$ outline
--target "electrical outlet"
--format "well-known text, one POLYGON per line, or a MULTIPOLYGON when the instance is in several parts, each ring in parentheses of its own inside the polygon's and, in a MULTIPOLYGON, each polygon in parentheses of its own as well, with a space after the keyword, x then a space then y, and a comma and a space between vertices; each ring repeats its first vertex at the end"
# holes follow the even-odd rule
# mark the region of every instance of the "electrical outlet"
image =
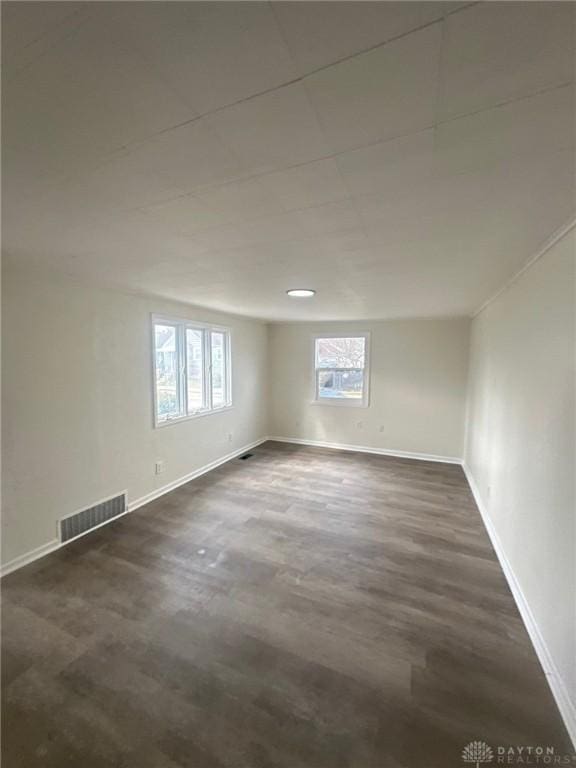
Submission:
POLYGON ((364 425, 363 421, 358 421, 356 425, 356 426, 358 429, 362 429, 364 425))
POLYGON ((164 471, 164 461, 160 460, 155 463, 155 474, 158 475, 162 474, 164 471))
POLYGON ((386 430, 385 429, 384 425, 380 425, 379 430, 380 433, 382 433, 386 430))
POLYGON ((230 444, 232 442, 233 438, 233 433, 228 433, 227 436, 227 440, 230 444))

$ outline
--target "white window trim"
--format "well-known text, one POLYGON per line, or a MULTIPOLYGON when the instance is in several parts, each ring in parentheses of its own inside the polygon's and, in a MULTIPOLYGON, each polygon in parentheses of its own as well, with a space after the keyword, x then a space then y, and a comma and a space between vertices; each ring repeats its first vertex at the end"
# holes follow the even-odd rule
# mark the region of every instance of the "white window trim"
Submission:
POLYGON ((368 408, 370 403, 370 364, 371 360, 370 349, 370 331, 344 331, 338 332, 316 333, 312 335, 311 351, 312 367, 312 380, 311 385, 312 399, 311 404, 320 406, 337 407, 368 408), (355 400, 348 398, 320 398, 318 395, 318 373, 316 367, 316 340, 325 338, 365 338, 365 346, 364 381, 363 395, 361 399, 355 400))
POLYGON ((233 408, 232 375, 232 359, 231 355, 232 339, 232 333, 229 327, 184 318, 152 313, 150 324, 151 373, 153 416, 153 426, 158 429, 186 421, 228 411, 233 408), (157 405, 155 337, 155 324, 179 326, 183 329, 183 333, 177 334, 177 344, 184 346, 179 351, 180 359, 183 363, 183 371, 185 375, 186 367, 185 332, 188 329, 207 331, 209 336, 212 331, 224 333, 225 353, 224 351, 226 382, 226 402, 223 406, 212 407, 211 367, 211 358, 212 348, 210 343, 208 349, 209 354, 204 353, 204 381, 207 388, 206 393, 210 406, 190 413, 187 412, 187 399, 186 376, 180 375, 180 395, 184 403, 184 414, 174 417, 159 419, 157 405))

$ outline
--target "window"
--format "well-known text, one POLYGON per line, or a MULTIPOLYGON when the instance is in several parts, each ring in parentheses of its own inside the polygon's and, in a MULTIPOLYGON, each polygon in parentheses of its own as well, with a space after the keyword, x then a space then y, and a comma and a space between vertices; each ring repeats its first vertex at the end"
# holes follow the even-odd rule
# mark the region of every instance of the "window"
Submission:
POLYGON ((153 321, 155 409, 155 426, 223 409, 231 405, 230 360, 230 334, 228 330, 182 320, 175 320, 154 317, 153 321))
POLYGON ((315 379, 315 403, 363 407, 368 406, 368 332, 351 336, 316 336, 314 341, 315 379))

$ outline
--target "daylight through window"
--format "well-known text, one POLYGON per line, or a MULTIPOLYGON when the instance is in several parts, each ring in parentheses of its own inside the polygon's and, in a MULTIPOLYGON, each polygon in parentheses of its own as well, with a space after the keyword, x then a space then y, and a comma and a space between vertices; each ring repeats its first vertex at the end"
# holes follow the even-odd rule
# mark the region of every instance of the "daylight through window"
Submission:
POLYGON ((155 318, 153 322, 155 407, 155 422, 157 426, 170 422, 220 410, 231 405, 230 347, 230 334, 228 330, 177 320, 155 318))
POLYGON ((315 400, 326 404, 366 406, 368 397, 368 372, 367 361, 368 353, 367 334, 360 334, 355 336, 321 337, 315 337, 315 400))

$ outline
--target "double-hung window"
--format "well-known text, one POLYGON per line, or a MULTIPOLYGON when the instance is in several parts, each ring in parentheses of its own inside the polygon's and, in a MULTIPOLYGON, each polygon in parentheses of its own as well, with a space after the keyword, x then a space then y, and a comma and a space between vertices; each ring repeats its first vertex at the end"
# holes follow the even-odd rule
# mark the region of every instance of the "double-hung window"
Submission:
POLYGON ((153 316, 154 401, 155 425, 159 426, 179 420, 220 410, 231 406, 230 332, 226 329, 193 322, 153 316))
POLYGON ((368 405, 369 374, 368 363, 369 333, 358 333, 353 335, 319 335, 314 337, 315 392, 314 397, 315 402, 330 405, 339 405, 363 407, 368 405))

